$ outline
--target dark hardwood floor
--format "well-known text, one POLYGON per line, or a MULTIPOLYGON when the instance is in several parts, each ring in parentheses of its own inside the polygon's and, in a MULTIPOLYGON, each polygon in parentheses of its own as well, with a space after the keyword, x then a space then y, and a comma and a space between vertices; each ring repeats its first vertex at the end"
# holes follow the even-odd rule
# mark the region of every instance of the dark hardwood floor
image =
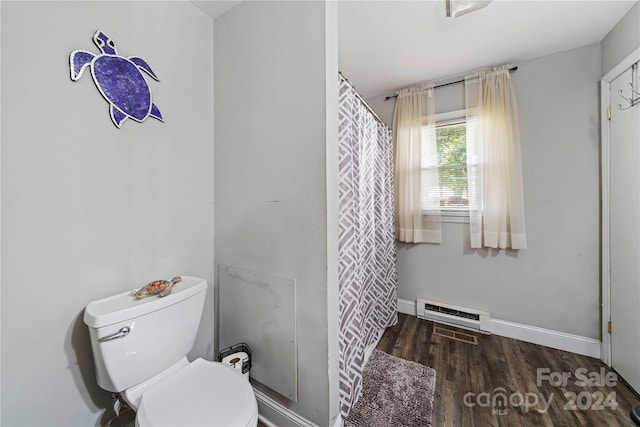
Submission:
POLYGON ((437 376, 432 427, 449 426, 476 427, 497 426, 592 426, 596 427, 635 426, 628 416, 631 406, 640 405, 640 400, 622 380, 615 381, 616 374, 600 360, 499 336, 479 334, 443 325, 438 326, 478 336, 478 346, 433 334, 434 323, 411 316, 399 314, 399 323, 385 332, 376 349, 434 368, 437 376))

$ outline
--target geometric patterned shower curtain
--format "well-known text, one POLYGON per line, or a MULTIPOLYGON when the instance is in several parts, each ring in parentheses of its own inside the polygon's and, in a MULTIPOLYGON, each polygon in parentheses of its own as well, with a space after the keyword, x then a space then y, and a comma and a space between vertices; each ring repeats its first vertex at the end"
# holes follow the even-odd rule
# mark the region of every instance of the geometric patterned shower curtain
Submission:
POLYGON ((394 219, 393 176, 393 156, 390 130, 375 118, 358 97, 352 86, 340 75, 339 98, 339 283, 339 356, 341 412, 344 418, 361 395, 365 347, 377 340, 381 330, 397 323, 397 272, 394 219))

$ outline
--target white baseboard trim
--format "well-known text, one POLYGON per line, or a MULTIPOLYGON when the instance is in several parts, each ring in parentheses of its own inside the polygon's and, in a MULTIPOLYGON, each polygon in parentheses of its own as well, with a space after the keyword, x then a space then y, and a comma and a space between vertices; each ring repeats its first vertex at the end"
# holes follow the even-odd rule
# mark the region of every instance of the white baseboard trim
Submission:
POLYGON ((339 413, 337 417, 334 418, 333 423, 330 424, 330 427, 344 427, 344 421, 341 415, 341 413, 339 413))
POLYGON ((601 355, 601 343, 599 340, 557 331, 501 320, 491 319, 491 332, 494 334, 523 341, 571 352, 599 359, 601 355))
POLYGON ((364 362, 363 366, 366 365, 373 351, 377 346, 381 339, 386 329, 387 328, 382 328, 384 329, 380 329, 375 333, 377 334, 377 338, 370 344, 366 347, 365 346, 364 358, 364 362))
MULTIPOLYGON (((523 324, 495 319, 490 319, 491 333, 497 335, 571 352, 591 357, 600 359, 601 355, 601 343, 599 340, 557 331, 542 328, 523 324)), ((398 312, 406 314, 416 316, 416 305, 415 301, 398 299, 398 312)))
POLYGON ((318 427, 317 425, 287 408, 263 392, 254 387, 254 393, 257 400, 260 420, 269 427, 318 427))
POLYGON ((260 415, 259 413, 258 420, 267 427, 278 427, 266 418, 261 414, 260 415))
POLYGON ((402 299, 398 299, 397 306, 398 312, 409 315, 416 316, 416 302, 414 301, 406 300, 402 299))

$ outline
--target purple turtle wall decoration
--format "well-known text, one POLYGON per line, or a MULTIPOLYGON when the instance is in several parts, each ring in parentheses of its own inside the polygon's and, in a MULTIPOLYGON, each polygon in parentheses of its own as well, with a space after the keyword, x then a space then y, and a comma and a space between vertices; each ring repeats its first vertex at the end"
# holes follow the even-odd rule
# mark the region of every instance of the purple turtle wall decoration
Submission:
POLYGON ((152 101, 152 95, 148 84, 140 70, 144 71, 155 80, 160 81, 146 61, 136 56, 126 57, 118 55, 115 42, 110 37, 98 30, 93 37, 93 41, 102 53, 97 55, 91 52, 83 50, 74 50, 70 55, 70 64, 71 80, 78 81, 89 66, 95 85, 110 105, 110 116, 116 127, 120 128, 124 120, 130 118, 138 122, 142 122, 148 117, 152 117, 163 122, 163 118, 158 108, 152 101))

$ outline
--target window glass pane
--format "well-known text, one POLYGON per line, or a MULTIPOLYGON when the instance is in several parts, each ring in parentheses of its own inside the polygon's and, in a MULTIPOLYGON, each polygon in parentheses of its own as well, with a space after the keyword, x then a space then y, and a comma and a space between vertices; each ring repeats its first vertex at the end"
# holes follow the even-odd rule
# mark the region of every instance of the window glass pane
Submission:
POLYGON ((439 165, 440 197, 440 206, 444 209, 462 209, 466 210, 468 207, 468 202, 466 152, 466 128, 464 123, 437 127, 436 132, 436 139, 439 165))
MULTIPOLYGON (((445 216, 447 211, 459 211, 464 212, 469 210, 467 171, 466 128, 466 123, 457 123, 436 126, 435 135, 431 134, 431 138, 436 137, 436 153, 426 153, 423 145, 421 164, 422 172, 421 180, 423 191, 421 195, 423 210, 443 209, 445 216), (439 179, 434 176, 437 167, 439 179), (431 164, 427 159, 433 159, 431 164), (437 187, 432 186, 436 182, 437 187)), ((434 132, 434 128, 428 128, 426 125, 423 129, 423 141, 427 141, 429 137, 428 132, 434 132)))
POLYGON ((466 128, 464 124, 454 124, 456 125, 440 126, 436 128, 436 137, 439 166, 460 165, 466 165, 466 128))

